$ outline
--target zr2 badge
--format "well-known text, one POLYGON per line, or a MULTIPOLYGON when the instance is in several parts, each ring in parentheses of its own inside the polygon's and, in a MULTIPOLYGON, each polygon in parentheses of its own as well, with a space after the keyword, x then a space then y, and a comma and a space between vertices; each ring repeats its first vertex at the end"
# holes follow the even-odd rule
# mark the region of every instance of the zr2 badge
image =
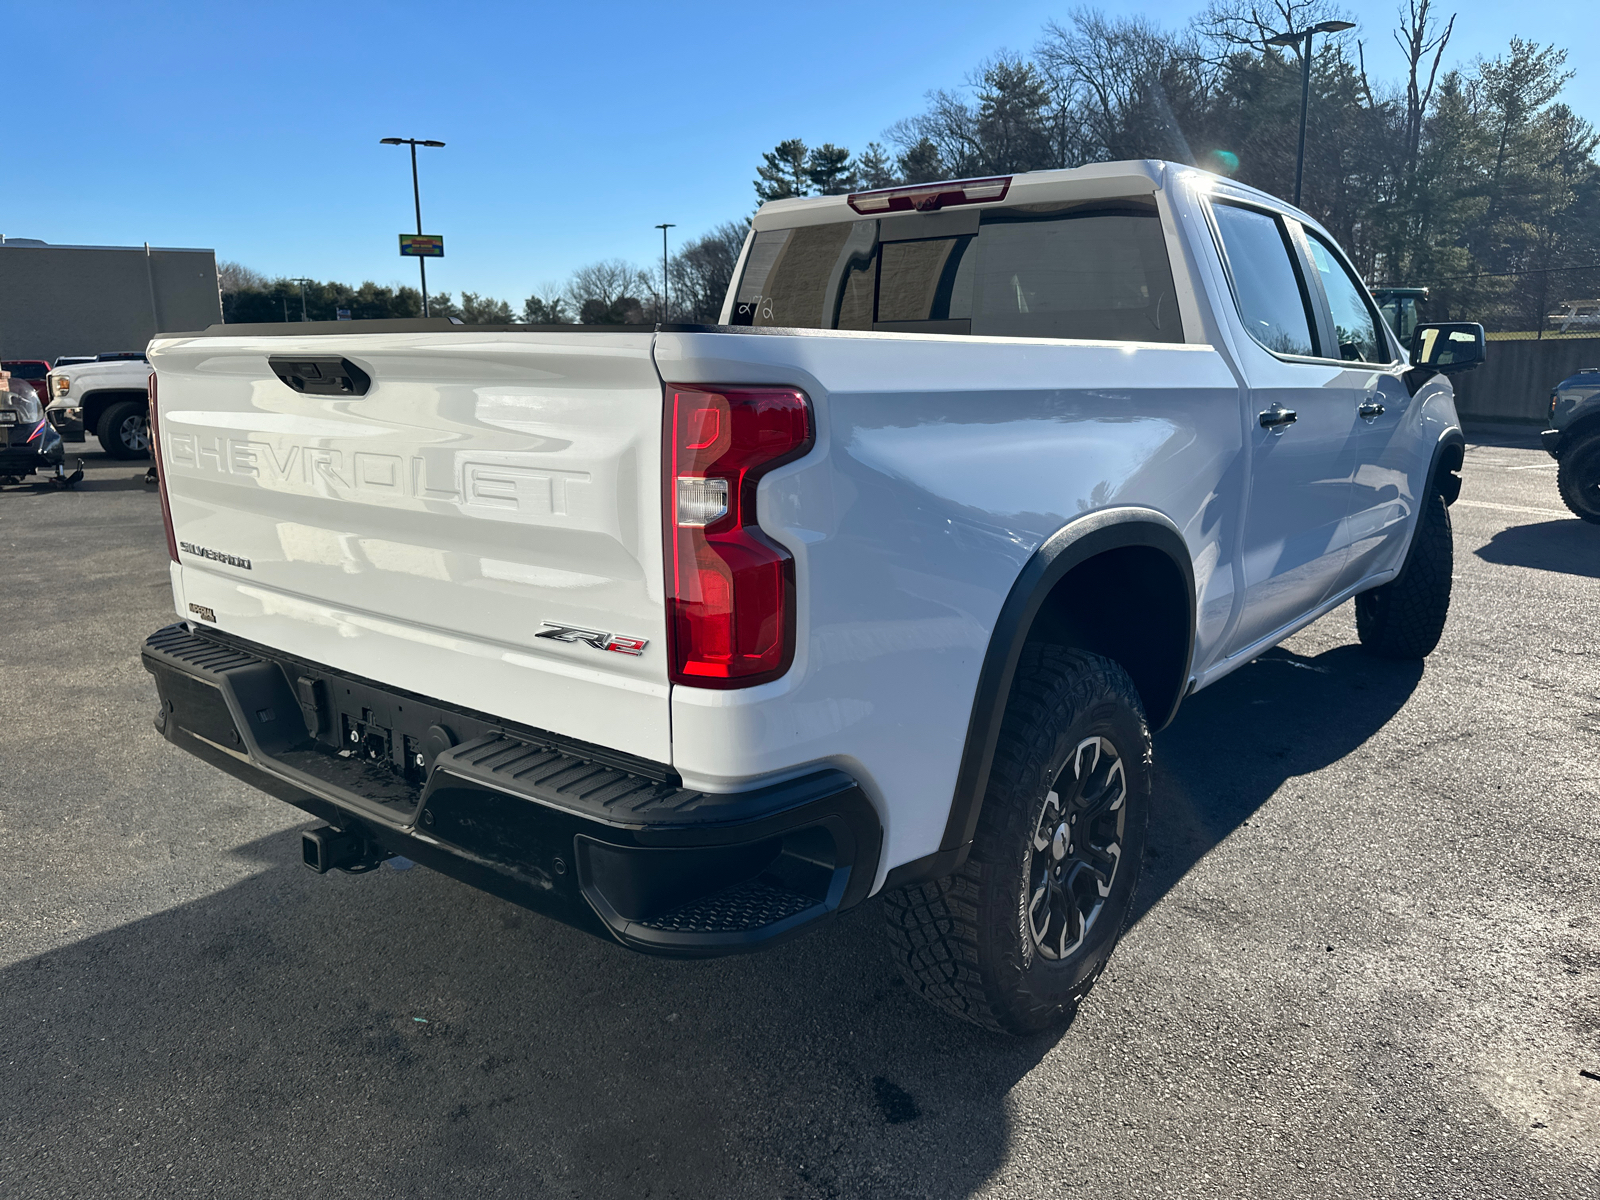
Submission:
POLYGON ((640 657, 648 643, 647 639, 618 635, 546 621, 542 630, 534 636, 566 643, 582 643, 595 649, 640 657))

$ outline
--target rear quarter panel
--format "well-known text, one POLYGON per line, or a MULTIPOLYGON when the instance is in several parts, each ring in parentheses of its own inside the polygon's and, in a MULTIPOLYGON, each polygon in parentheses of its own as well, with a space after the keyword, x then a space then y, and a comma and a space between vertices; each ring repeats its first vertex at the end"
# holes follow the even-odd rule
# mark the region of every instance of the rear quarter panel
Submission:
POLYGON ((1165 513, 1184 534, 1192 554, 1200 603, 1196 661, 1212 654, 1233 609, 1232 531, 1242 495, 1239 392, 1232 372, 1210 346, 1163 346, 829 332, 823 335, 662 334, 656 344, 657 367, 669 384, 789 384, 807 392, 817 416, 817 449, 762 481, 758 494, 762 526, 796 555, 800 634, 794 666, 782 680, 742 691, 673 689, 674 763, 690 785, 718 788, 752 776, 827 762, 853 772, 880 806, 887 838, 881 871, 935 850, 944 831, 980 668, 1001 606, 1025 562, 1045 539, 1075 518, 1114 506, 1144 506, 1165 513))

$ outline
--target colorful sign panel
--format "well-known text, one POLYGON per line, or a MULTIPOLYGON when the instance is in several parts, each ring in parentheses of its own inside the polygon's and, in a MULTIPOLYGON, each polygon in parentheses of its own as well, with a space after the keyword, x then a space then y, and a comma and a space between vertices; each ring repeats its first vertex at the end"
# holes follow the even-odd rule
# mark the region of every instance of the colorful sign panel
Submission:
POLYGON ((399 238, 401 256, 416 257, 444 257, 443 235, 401 234, 399 238))

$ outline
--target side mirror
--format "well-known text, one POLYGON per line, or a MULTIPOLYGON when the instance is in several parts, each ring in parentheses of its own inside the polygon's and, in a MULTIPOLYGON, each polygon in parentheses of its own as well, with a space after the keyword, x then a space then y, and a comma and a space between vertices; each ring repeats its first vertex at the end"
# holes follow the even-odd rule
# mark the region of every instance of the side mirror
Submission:
POLYGON ((1410 354, 1413 369, 1424 369, 1446 374, 1452 374, 1475 368, 1483 363, 1485 356, 1485 334, 1481 324, 1461 322, 1418 323, 1412 336, 1410 354))

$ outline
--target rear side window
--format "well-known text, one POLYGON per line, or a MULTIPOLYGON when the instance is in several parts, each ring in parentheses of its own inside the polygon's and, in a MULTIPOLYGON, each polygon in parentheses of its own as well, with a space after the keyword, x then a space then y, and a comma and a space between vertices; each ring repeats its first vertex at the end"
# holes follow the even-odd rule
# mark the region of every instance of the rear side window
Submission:
POLYGON ((766 326, 935 332, 1080 340, 1182 342, 1183 333, 1161 224, 1153 200, 1043 205, 921 215, 757 233, 735 297, 733 323, 766 326))
POLYGON ((1247 330, 1263 347, 1281 354, 1313 356, 1317 353, 1308 307, 1285 231, 1277 219, 1260 211, 1218 202, 1214 211, 1236 296, 1238 310, 1247 330))

